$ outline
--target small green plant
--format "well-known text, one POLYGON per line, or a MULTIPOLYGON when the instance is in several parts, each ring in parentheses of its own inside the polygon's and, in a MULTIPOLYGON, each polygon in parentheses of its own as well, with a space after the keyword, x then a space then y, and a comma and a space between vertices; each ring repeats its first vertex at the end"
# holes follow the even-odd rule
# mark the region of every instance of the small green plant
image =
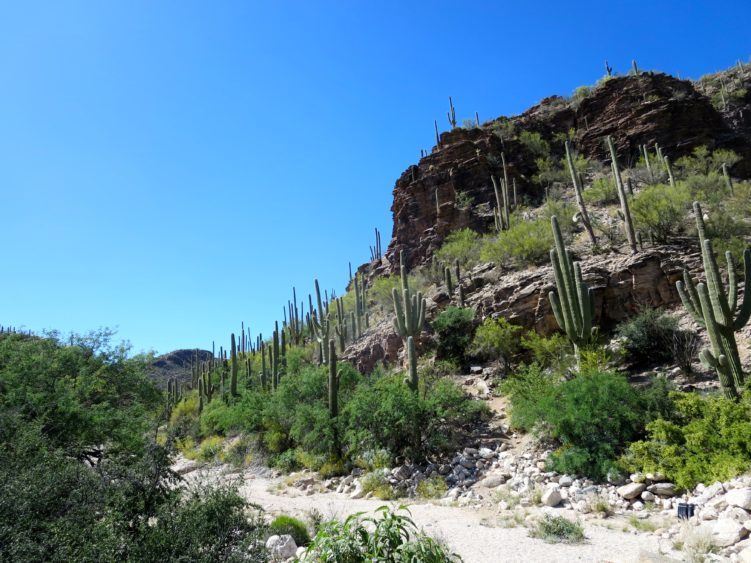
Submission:
POLYGON ((549 543, 558 543, 577 544, 585 541, 584 529, 580 523, 572 521, 562 516, 554 516, 546 514, 534 527, 530 532, 530 536, 541 539, 549 543))
POLYGON ((655 531, 659 527, 654 523, 647 519, 641 519, 634 515, 630 515, 628 519, 629 525, 636 530, 642 532, 650 533, 655 531))
POLYGON ((416 492, 419 497, 425 499, 435 499, 443 497, 448 489, 445 480, 439 476, 432 476, 420 482, 416 488, 416 492))
POLYGON ((519 135, 519 141, 526 149, 536 157, 547 157, 550 153, 550 145, 539 133, 524 130, 519 135))
POLYGON ((349 516, 344 522, 332 521, 324 523, 308 548, 308 557, 315 561, 348 562, 383 561, 410 561, 432 563, 453 563, 461 560, 458 556, 450 552, 445 546, 420 531, 410 517, 409 511, 404 506, 394 511, 385 506, 376 510, 375 515, 366 517, 361 513, 349 516))
POLYGON ((488 316, 477 329, 469 351, 470 355, 482 360, 489 360, 502 357, 508 360, 519 350, 520 342, 519 335, 523 329, 510 323, 503 317, 493 318, 488 316))
POLYGON ((219 436, 209 436, 201 442, 197 449, 197 458, 202 461, 213 461, 221 454, 224 444, 223 438, 219 436))
POLYGON ((457 259, 461 267, 464 268, 472 267, 478 263, 480 258, 481 240, 479 234, 471 229, 466 228, 449 233, 440 249, 435 253, 438 260, 447 264, 454 264, 457 259))
POLYGON ((511 228, 497 234, 483 237, 480 253, 481 260, 495 263, 499 265, 507 266, 512 265, 520 267, 543 262, 547 256, 552 240, 546 220, 540 219, 526 221, 516 220, 512 215, 511 228))
POLYGON ((590 187, 586 188, 582 193, 583 198, 586 203, 604 205, 617 203, 619 201, 616 187, 612 178, 606 177, 602 177, 594 180, 590 187))
POLYGON ((670 238, 685 232, 685 218, 691 203, 691 198, 686 186, 680 183, 675 186, 660 184, 649 186, 642 190, 631 200, 630 207, 636 230, 642 233, 650 235, 656 242, 663 243, 668 242, 670 238))
POLYGON ((474 198, 468 193, 464 191, 460 191, 456 193, 455 201, 456 207, 463 210, 471 208, 474 202, 474 198))
POLYGON ((632 318, 625 321, 618 326, 616 334, 625 340, 625 346, 629 359, 637 365, 651 365, 670 361, 672 357, 672 345, 673 337, 678 327, 678 322, 676 318, 657 309, 647 308, 632 318))
POLYGON ((363 494, 373 493, 373 496, 381 500, 392 500, 398 498, 396 491, 389 483, 386 478, 386 474, 384 470, 376 470, 362 476, 360 479, 363 494))
POLYGON ((297 546, 307 546, 311 540, 307 527, 301 520, 286 515, 282 515, 275 518, 271 523, 269 527, 271 533, 279 535, 291 535, 297 546))
POLYGON ((529 351, 534 362, 544 368, 550 368, 560 372, 565 371, 568 366, 569 368, 572 349, 571 345, 567 338, 561 333, 555 333, 548 337, 542 336, 533 331, 529 331, 521 337, 521 346, 525 349, 529 351))
POLYGON ((450 359, 462 364, 465 360, 465 353, 472 340, 474 329, 474 310, 469 308, 449 307, 436 316, 432 325, 438 337, 437 355, 438 359, 450 359))

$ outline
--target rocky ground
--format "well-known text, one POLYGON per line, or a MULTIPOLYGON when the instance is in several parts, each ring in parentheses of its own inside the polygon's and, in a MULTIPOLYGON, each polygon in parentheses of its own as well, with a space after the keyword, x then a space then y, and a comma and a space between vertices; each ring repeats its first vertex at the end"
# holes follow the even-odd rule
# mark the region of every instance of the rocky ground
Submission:
MULTIPOLYGON (((751 562, 751 475, 728 482, 697 486, 697 490, 677 495, 676 486, 657 474, 633 474, 626 481, 600 484, 574 476, 545 471, 545 459, 550 452, 529 437, 512 433, 505 422, 505 401, 489 394, 481 373, 463 379, 469 392, 487 400, 495 415, 490 424, 467 438, 472 443, 445 463, 422 466, 402 465, 383 470, 387 482, 408 496, 395 502, 408 506, 416 523, 430 534, 444 541, 467 562, 528 561, 730 561, 751 562), (529 536, 529 529, 545 514, 562 515, 583 524, 587 540, 580 545, 549 544, 529 536), (414 498, 418 482, 440 474, 449 488, 444 497, 425 501, 414 498), (679 502, 695 504, 695 516, 684 522, 676 517, 679 502)), ((360 469, 345 477, 323 479, 309 470, 285 476, 263 467, 239 469, 224 465, 203 465, 181 459, 175 468, 190 482, 237 482, 243 496, 274 514, 281 513, 307 518, 314 510, 326 517, 343 518, 355 512, 371 511, 387 503, 363 492, 360 469)), ((293 553, 285 537, 271 540, 281 553, 293 553)))

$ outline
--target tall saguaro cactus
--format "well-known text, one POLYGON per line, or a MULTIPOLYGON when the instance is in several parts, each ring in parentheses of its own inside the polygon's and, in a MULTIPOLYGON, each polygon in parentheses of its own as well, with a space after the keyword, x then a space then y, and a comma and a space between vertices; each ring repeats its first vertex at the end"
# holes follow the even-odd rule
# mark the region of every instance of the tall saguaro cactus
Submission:
POLYGON ((238 396, 237 387, 238 363, 237 356, 237 351, 235 334, 233 332, 231 335, 231 371, 230 388, 230 392, 232 396, 238 396))
POLYGON ((693 205, 701 248, 703 265, 707 282, 695 285, 688 271, 684 269, 682 281, 678 281, 676 286, 684 306, 698 324, 706 328, 711 344, 711 349, 704 349, 700 354, 702 361, 717 372, 720 383, 726 396, 732 398, 736 397, 744 382, 744 376, 734 333, 744 327, 751 316, 751 289, 749 285, 751 278, 751 248, 747 248, 744 253, 744 272, 745 286, 742 304, 737 312, 738 296, 738 284, 733 257, 730 252, 725 252, 728 270, 728 290, 725 289, 711 242, 706 236, 705 226, 701 206, 697 201, 693 205))
POLYGON ((592 290, 583 282, 580 264, 572 260, 570 253, 566 248, 557 218, 554 216, 550 218, 555 241, 555 248, 550 250, 550 255, 555 278, 556 290, 549 293, 550 302, 557 322, 574 346, 575 353, 578 361, 580 347, 590 342, 595 332, 593 327, 594 305, 592 290))
POLYGON ((417 391, 418 386, 417 365, 417 356, 413 339, 421 333, 425 318, 426 300, 422 297, 422 292, 412 293, 409 286, 403 251, 400 254, 400 269, 402 289, 401 296, 395 287, 392 291, 392 296, 394 304, 395 317, 394 324, 398 333, 405 341, 409 367, 409 377, 407 382, 412 390, 417 391))
POLYGON ((633 253, 638 252, 637 242, 625 188, 621 177, 617 159, 617 153, 611 136, 607 136, 606 140, 611 156, 611 164, 614 178, 616 185, 621 207, 621 213, 624 221, 626 233, 629 245, 633 253))
POLYGON ((585 228, 593 246, 596 246, 597 241, 585 204, 582 194, 583 187, 581 184, 581 179, 576 170, 571 152, 570 143, 567 139, 565 142, 566 160, 571 175, 576 197, 577 205, 585 228))

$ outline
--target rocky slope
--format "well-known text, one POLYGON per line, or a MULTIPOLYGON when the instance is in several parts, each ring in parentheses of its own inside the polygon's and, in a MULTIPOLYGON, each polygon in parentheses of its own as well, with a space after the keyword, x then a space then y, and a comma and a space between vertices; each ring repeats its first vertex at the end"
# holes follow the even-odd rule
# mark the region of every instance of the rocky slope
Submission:
POLYGON ((212 356, 211 351, 192 349, 179 349, 157 357, 152 363, 148 371, 149 376, 161 387, 166 388, 168 380, 174 378, 181 382, 190 382, 192 377, 191 372, 191 364, 197 359, 199 361, 208 361, 212 356))
POLYGON ((441 244, 448 233, 467 226, 480 232, 489 230, 493 223, 494 192, 489 177, 502 175, 500 154, 504 153, 510 178, 515 178, 519 198, 539 200, 545 189, 532 180, 537 170, 534 153, 508 131, 536 132, 549 142, 556 158, 562 158, 562 143, 554 141, 555 137, 573 132, 573 144, 587 159, 606 160, 603 138, 612 136, 625 165, 637 160, 640 144, 659 144, 673 160, 701 145, 732 149, 743 158, 732 169, 733 176, 751 177, 751 68, 741 70, 736 68, 693 82, 662 74, 645 73, 608 79, 586 94, 569 99, 550 97, 518 116, 497 119, 472 129, 456 128, 441 135, 439 144, 415 165, 409 167, 395 183, 392 210, 394 219, 392 237, 383 262, 373 266, 377 271, 397 271, 400 251, 405 250, 410 266, 424 263, 441 244), (463 208, 455 202, 460 192, 474 199, 471 207, 463 208))

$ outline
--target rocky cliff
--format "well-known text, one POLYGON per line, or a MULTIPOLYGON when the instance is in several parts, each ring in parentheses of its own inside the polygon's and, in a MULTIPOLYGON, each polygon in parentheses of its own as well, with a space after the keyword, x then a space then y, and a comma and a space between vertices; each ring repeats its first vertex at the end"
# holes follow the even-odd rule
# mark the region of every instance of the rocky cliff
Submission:
POLYGON ((542 197, 545 188, 532 179, 537 171, 534 152, 516 137, 505 133, 510 130, 536 132, 549 142, 554 157, 562 158, 562 142, 555 142, 556 136, 573 134, 573 144, 587 159, 606 160, 603 138, 611 134, 626 165, 638 159, 640 144, 658 145, 674 160, 701 145, 732 149, 743 158, 731 169, 734 176, 751 177, 751 69, 733 69, 696 81, 681 80, 665 74, 642 73, 637 76, 615 77, 569 99, 550 97, 518 116, 497 119, 472 129, 456 128, 440 135, 440 143, 417 164, 409 167, 398 179, 393 191, 393 229, 391 241, 383 261, 372 266, 378 271, 395 271, 398 267, 399 251, 405 250, 410 267, 424 263, 441 244, 449 232, 466 227, 482 232, 491 228, 494 197, 490 176, 502 174, 500 153, 505 155, 509 176, 516 180, 518 197, 534 201, 542 197), (457 196, 472 198, 473 205, 463 207, 457 196))

